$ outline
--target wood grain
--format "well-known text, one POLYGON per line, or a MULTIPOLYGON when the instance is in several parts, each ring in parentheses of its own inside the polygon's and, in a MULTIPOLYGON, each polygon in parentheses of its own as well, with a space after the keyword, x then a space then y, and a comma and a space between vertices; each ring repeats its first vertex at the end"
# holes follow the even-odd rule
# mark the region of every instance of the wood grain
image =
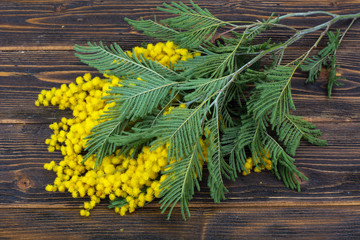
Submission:
MULTIPOLYGON (((68 50, 74 43, 81 44, 88 41, 98 41, 100 36, 105 43, 117 41, 126 44, 139 44, 150 39, 130 29, 123 19, 129 16, 134 19, 141 17, 152 18, 156 13, 158 20, 168 15, 155 9, 160 5, 165 1, 156 0, 146 1, 115 1, 88 0, 68 1, 52 1, 36 0, 34 1, 6 1, 2 3, 2 13, 0 17, 1 45, 0 50, 35 50, 47 49, 51 46, 68 50), (16 37, 21 34, 21 38, 16 37), (45 49, 44 45, 48 45, 45 49)), ((358 8, 359 0, 336 1, 330 0, 320 0, 315 4, 311 1, 272 1, 264 2, 259 0, 251 1, 240 0, 236 1, 212 1, 196 1, 200 6, 205 7, 216 16, 225 20, 252 20, 266 18, 273 12, 277 14, 321 10, 344 14, 353 13, 358 8)), ((326 18, 317 16, 300 21, 300 25, 308 26, 318 24, 326 18)), ((278 36, 288 34, 283 32, 278 36)), ((294 23, 299 24, 297 19, 294 23)))
MULTIPOLYGON (((360 233, 360 94, 360 30, 360 21, 356 22, 345 38, 337 53, 339 68, 338 73, 345 78, 343 86, 335 88, 331 99, 326 98, 326 78, 322 77, 314 84, 304 84, 305 74, 298 72, 292 82, 292 91, 298 114, 315 123, 323 133, 322 138, 328 140, 329 146, 320 148, 303 142, 296 154, 296 165, 310 180, 302 183, 302 189, 300 193, 288 189, 269 172, 253 173, 234 182, 226 181, 229 192, 222 204, 214 204, 209 195, 206 179, 201 183, 201 191, 196 193, 190 207, 192 217, 184 222, 177 207, 169 221, 159 212, 159 203, 155 201, 127 216, 121 217, 106 208, 107 200, 98 205, 89 218, 79 217, 79 209, 85 199, 72 199, 68 193, 48 193, 43 188, 54 180, 55 174, 43 169, 43 164, 54 160, 58 162, 62 159, 60 153, 48 153, 44 141, 52 133, 47 125, 64 117, 71 117, 71 111, 61 111, 55 107, 35 107, 34 102, 41 89, 49 89, 73 81, 79 75, 89 72, 97 74, 93 69, 83 64, 74 56, 73 44, 85 45, 87 41, 97 42, 101 40, 106 44, 117 42, 126 50, 145 42, 157 42, 129 28, 123 17, 140 18, 150 18, 156 13, 158 20, 166 16, 155 8, 165 1, 157 0, 135 1, 113 0, 5 0, 0 3, 0 239, 244 239, 360 239, 360 233)), ((360 0, 302 0, 272 0, 268 1, 252 0, 196 0, 199 5, 206 8, 216 16, 225 20, 252 20, 266 18, 273 12, 279 14, 319 10, 340 14, 360 12, 360 0)), ((318 32, 305 37, 286 52, 284 62, 298 57, 300 52, 310 47, 316 40, 318 32)), ((313 26, 328 20, 325 15, 316 15, 306 19, 288 18, 285 23, 301 28, 313 26)), ((286 40, 292 34, 284 29, 275 29, 263 36, 278 41, 286 40)), ((350 21, 342 21, 334 27, 344 30, 350 21)), ((321 43, 317 51, 326 43, 321 43)))
POLYGON ((112 215, 109 210, 99 209, 95 210, 89 218, 84 219, 77 215, 70 209, 26 209, 19 211, 15 209, 7 209, 0 211, 0 227, 3 227, 2 235, 3 239, 117 239, 254 239, 286 239, 290 236, 296 236, 296 239, 358 239, 360 235, 360 206, 338 206, 323 206, 316 208, 300 207, 273 207, 269 208, 260 206, 252 207, 222 208, 210 208, 206 207, 198 208, 192 208, 192 217, 187 222, 182 221, 179 214, 175 212, 170 221, 164 220, 164 215, 157 213, 157 209, 149 207, 138 210, 137 214, 121 217, 112 215))

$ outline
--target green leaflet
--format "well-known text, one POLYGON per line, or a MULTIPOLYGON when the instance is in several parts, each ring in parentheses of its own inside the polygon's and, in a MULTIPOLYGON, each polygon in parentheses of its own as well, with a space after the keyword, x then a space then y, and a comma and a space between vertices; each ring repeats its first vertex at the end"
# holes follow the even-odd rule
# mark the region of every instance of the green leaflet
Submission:
POLYGON ((142 80, 128 78, 124 83, 124 87, 115 87, 110 90, 110 96, 104 98, 111 100, 109 102, 115 102, 115 107, 111 108, 109 112, 101 116, 102 122, 92 129, 93 134, 89 135, 86 149, 88 152, 85 159, 96 153, 97 165, 101 162, 104 157, 112 153, 116 150, 116 145, 108 140, 114 135, 119 135, 125 127, 129 127, 127 122, 145 118, 148 115, 156 112, 157 107, 165 106, 172 94, 169 93, 172 87, 178 83, 155 77, 150 75, 142 80))
POLYGON ((321 135, 320 129, 316 129, 316 126, 311 123, 304 120, 299 116, 295 116, 293 115, 287 114, 281 124, 277 125, 276 130, 277 134, 279 137, 279 141, 283 142, 283 143, 286 148, 286 150, 290 155, 295 156, 296 149, 300 145, 300 141, 303 137, 305 139, 310 143, 316 145, 322 146, 327 145, 326 141, 317 138, 321 135))
POLYGON ((333 57, 331 59, 329 67, 330 69, 328 83, 327 90, 328 94, 328 98, 331 98, 331 96, 334 85, 337 86, 342 86, 343 84, 344 83, 337 81, 342 78, 336 76, 336 71, 339 66, 339 65, 336 64, 336 57, 334 54, 333 57))
POLYGON ((328 39, 329 39, 326 47, 319 51, 317 55, 312 57, 308 57, 300 66, 301 70, 309 73, 306 83, 310 82, 312 83, 319 77, 322 67, 327 67, 330 71, 327 90, 329 99, 331 96, 332 90, 334 85, 341 86, 342 84, 338 82, 339 77, 336 76, 336 70, 338 66, 336 63, 336 56, 335 54, 340 44, 340 30, 338 29, 335 35, 332 31, 327 32, 328 39))
POLYGON ((121 198, 116 198, 115 200, 111 201, 109 206, 107 207, 111 209, 112 208, 119 207, 119 208, 128 204, 129 203, 125 200, 127 199, 121 198))
POLYGON ((114 75, 120 77, 131 75, 135 76, 144 75, 149 75, 151 76, 166 79, 164 78, 178 79, 178 74, 170 69, 154 61, 148 60, 141 56, 139 58, 133 58, 127 55, 121 48, 118 44, 114 43, 109 46, 104 46, 101 41, 98 46, 96 43, 91 43, 89 42, 87 47, 76 45, 74 46, 74 50, 78 52, 74 54, 81 59, 81 61, 97 69, 101 73, 106 73, 110 75, 114 75))
POLYGON ((164 24, 172 28, 182 30, 175 36, 175 42, 177 43, 182 47, 191 48, 189 49, 198 47, 201 43, 209 41, 219 27, 226 25, 227 23, 215 17, 206 9, 202 9, 197 5, 190 0, 190 2, 193 8, 187 6, 181 2, 177 3, 173 2, 170 4, 163 3, 163 7, 158 7, 159 10, 170 13, 180 15, 176 17, 170 18, 160 21, 164 24))
POLYGON ((307 82, 314 82, 318 77, 320 73, 322 65, 323 66, 328 66, 329 61, 336 50, 338 48, 339 44, 340 31, 338 30, 336 35, 332 32, 330 31, 327 33, 329 40, 326 47, 319 51, 317 55, 312 57, 308 57, 301 66, 300 65, 301 70, 309 72, 309 75, 306 81, 307 82))
POLYGON ((225 91, 225 93, 221 95, 221 98, 219 98, 219 113, 220 117, 219 118, 220 124, 222 129, 230 128, 236 125, 240 120, 241 115, 246 112, 246 106, 244 106, 244 102, 246 98, 243 92, 247 90, 246 85, 240 84, 236 83, 230 85, 225 91))
POLYGON ((229 160, 234 176, 237 176, 237 173, 241 173, 245 169, 244 165, 247 158, 246 153, 246 148, 250 149, 253 158, 256 159, 255 164, 263 162, 261 156, 264 152, 264 146, 262 142, 262 137, 266 129, 264 122, 256 122, 251 116, 243 114, 241 124, 232 128, 225 129, 222 140, 223 150, 224 156, 229 156, 229 160))
POLYGON ((176 95, 176 92, 174 91, 170 94, 170 90, 179 83, 162 78, 154 77, 150 76, 139 77, 139 79, 135 79, 129 76, 123 83, 121 87, 113 87, 110 91, 110 95, 104 98, 116 103, 120 107, 118 111, 118 115, 120 119, 127 119, 135 121, 139 119, 143 118, 154 111, 158 106, 162 107, 167 103, 167 99, 174 94, 176 95))
MULTIPOLYGON (((243 116, 242 122, 239 126, 225 130, 222 142, 224 155, 229 155, 230 165, 233 171, 234 176, 246 170, 244 166, 247 158, 246 153, 246 148, 250 149, 252 157, 255 160, 256 168, 258 163, 264 164, 262 157, 265 153, 270 153, 273 165, 272 170, 279 179, 283 180, 286 186, 292 189, 296 189, 300 192, 300 186, 297 178, 307 179, 304 175, 299 172, 294 164, 295 160, 288 154, 288 150, 293 151, 287 147, 286 151, 279 142, 283 141, 283 144, 288 146, 288 140, 281 139, 283 132, 280 133, 279 140, 276 140, 273 136, 269 134, 266 124, 263 122, 257 122, 250 116, 243 116)), ((302 134, 298 140, 302 137, 311 141, 321 132, 312 129, 308 129, 315 127, 312 125, 308 128, 301 126, 302 134)), ((294 125, 299 124, 300 126, 299 120, 304 125, 309 124, 298 117, 290 116, 290 119, 294 120, 294 125)), ((290 135, 296 137, 295 133, 287 133, 290 135)), ((316 140, 320 143, 318 145, 323 144, 322 140, 316 140)))
POLYGON ((190 80, 179 85, 176 89, 184 91, 188 90, 192 91, 185 95, 184 100, 186 101, 203 100, 207 97, 212 95, 224 87, 227 82, 234 76, 232 75, 222 77, 213 79, 209 78, 202 78, 190 79, 190 80))
POLYGON ((119 134, 114 134, 109 137, 108 142, 115 144, 120 151, 119 154, 131 155, 132 158, 136 157, 137 153, 141 151, 143 146, 147 146, 154 140, 155 136, 150 133, 150 129, 153 125, 157 118, 160 111, 153 113, 153 115, 149 115, 144 118, 140 121, 136 122, 131 128, 126 131, 123 131, 119 134))
POLYGON ((179 33, 179 32, 175 30, 164 25, 158 23, 158 22, 151 20, 147 20, 141 19, 137 21, 138 20, 134 20, 127 18, 125 18, 125 22, 126 21, 137 30, 142 31, 146 35, 154 37, 160 40, 167 41, 172 41, 176 42, 176 37, 179 33))
POLYGON ((270 123, 274 126, 280 123, 286 114, 288 114, 290 109, 296 109, 292 99, 291 90, 291 80, 295 70, 295 67, 279 66, 266 72, 266 80, 262 82, 256 83, 255 88, 252 93, 250 99, 248 106, 249 111, 254 117, 257 121, 261 119, 270 114, 270 123))
POLYGON ((200 106, 194 109, 180 108, 176 108, 172 110, 169 114, 161 116, 154 125, 151 130, 151 134, 158 137, 152 144, 154 148, 169 143, 168 157, 169 161, 172 159, 181 159, 189 156, 193 151, 194 144, 199 141, 199 139, 203 133, 202 128, 202 119, 205 113, 205 107, 200 106))
POLYGON ((188 205, 194 194, 195 186, 199 192, 200 189, 199 180, 201 180, 202 172, 199 156, 201 155, 202 148, 198 141, 194 142, 192 146, 190 146, 190 154, 184 158, 181 159, 167 166, 167 170, 162 173, 167 175, 167 177, 162 183, 160 187, 162 190, 160 194, 161 199, 160 201, 162 213, 166 211, 169 206, 171 206, 168 214, 168 218, 170 218, 172 211, 176 204, 176 203, 180 202, 180 206, 183 219, 186 220, 186 214, 190 216, 188 205))
POLYGON ((189 61, 179 63, 176 67, 180 67, 184 69, 188 69, 181 75, 189 79, 206 78, 218 78, 231 73, 234 72, 235 60, 233 53, 224 53, 222 54, 215 54, 197 57, 193 59, 187 60, 189 61))
POLYGON ((281 146, 273 137, 265 133, 263 142, 266 150, 270 151, 273 167, 273 171, 278 178, 283 180, 287 188, 296 189, 300 192, 300 184, 297 178, 301 178, 307 180, 307 177, 297 170, 294 164, 295 160, 287 154, 285 150, 281 146))
POLYGON ((228 191, 225 186, 223 180, 223 175, 230 179, 232 170, 224 158, 222 147, 220 139, 221 137, 221 131, 219 111, 217 107, 216 109, 215 107, 213 115, 211 119, 206 126, 205 131, 208 131, 207 136, 206 136, 209 142, 208 155, 207 161, 209 173, 208 181, 208 185, 210 189, 210 194, 213 199, 217 203, 225 199, 225 195, 228 191))
POLYGON ((109 155, 115 152, 117 148, 115 144, 109 141, 110 137, 116 134, 120 134, 124 130, 127 125, 127 121, 123 121, 118 118, 112 118, 114 119, 109 119, 99 124, 92 129, 92 133, 86 137, 87 141, 85 151, 87 152, 85 156, 83 161, 86 161, 90 156, 95 155, 96 159, 95 169, 100 166, 104 157, 109 155))

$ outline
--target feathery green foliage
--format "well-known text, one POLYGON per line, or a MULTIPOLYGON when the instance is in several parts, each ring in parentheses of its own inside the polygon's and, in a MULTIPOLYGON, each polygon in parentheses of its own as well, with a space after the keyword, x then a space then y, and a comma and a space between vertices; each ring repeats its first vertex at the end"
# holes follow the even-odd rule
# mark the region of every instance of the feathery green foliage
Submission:
POLYGON ((205 128, 205 131, 208 131, 207 138, 210 144, 209 144, 207 161, 209 173, 208 180, 208 185, 210 189, 210 194, 213 199, 217 203, 226 198, 224 194, 228 191, 225 186, 223 180, 223 175, 227 176, 227 178, 230 178, 231 171, 230 167, 224 158, 221 142, 221 129, 220 122, 219 109, 215 108, 211 119, 205 128))
POLYGON ((222 77, 213 79, 209 78, 201 78, 189 79, 189 81, 185 82, 177 87, 178 90, 186 91, 187 90, 192 90, 192 91, 184 96, 184 100, 187 101, 192 101, 197 99, 202 100, 206 99, 207 96, 211 96, 212 95, 224 87, 225 84, 231 79, 233 75, 228 75, 222 77))
POLYGON ((329 41, 326 47, 319 51, 317 55, 312 57, 308 57, 300 66, 301 70, 302 70, 310 73, 306 81, 313 83, 319 76, 322 67, 327 67, 330 71, 328 82, 328 97, 331 98, 332 89, 334 85, 339 86, 342 84, 338 82, 338 78, 339 79, 336 75, 336 70, 338 66, 336 64, 336 58, 335 54, 340 44, 340 37, 341 35, 338 29, 335 35, 332 31, 327 32, 327 37, 328 35, 329 41))
POLYGON ((202 134, 202 122, 201 120, 205 113, 205 106, 200 105, 194 109, 180 108, 176 108, 172 110, 169 114, 161 116, 156 123, 150 130, 153 135, 158 136, 154 141, 152 145, 156 147, 169 143, 168 159, 180 159, 184 158, 192 153, 194 144, 199 141, 202 134))
POLYGON ((191 8, 181 2, 177 3, 173 2, 171 4, 163 3, 163 7, 158 7, 159 10, 170 13, 175 14, 179 16, 162 20, 161 22, 166 25, 173 29, 177 29, 182 30, 175 37, 174 41, 182 47, 190 48, 194 48, 198 47, 201 43, 210 41, 211 37, 215 34, 218 28, 227 24, 226 22, 216 18, 206 9, 201 8, 190 0, 189 0, 193 8, 191 8))
POLYGON ((109 142, 116 145, 119 150, 119 154, 123 154, 128 155, 131 153, 131 157, 134 157, 141 150, 143 146, 147 146, 151 143, 155 136, 154 136, 148 132, 148 128, 153 125, 154 121, 156 121, 159 111, 152 114, 154 115, 149 115, 142 119, 142 120, 135 123, 133 125, 130 129, 122 131, 120 134, 112 134, 108 139, 109 142), (121 148, 118 147, 121 146, 121 148))
POLYGON ((173 29, 152 20, 145 20, 141 18, 141 19, 137 21, 127 18, 123 19, 128 22, 131 25, 137 30, 141 31, 145 34, 147 35, 156 36, 157 39, 165 41, 176 41, 176 36, 177 36, 179 32, 173 29))
POLYGON ((118 117, 122 119, 128 119, 132 121, 135 121, 143 118, 154 111, 157 107, 165 105, 175 92, 170 93, 170 90, 179 83, 165 79, 157 77, 152 77, 151 75, 137 78, 128 77, 123 83, 121 87, 113 87, 110 91, 111 95, 104 98, 115 102, 119 107, 118 113, 118 117))
POLYGON ((92 130, 92 134, 87 137, 87 145, 85 149, 87 153, 84 157, 85 162, 90 156, 95 155, 96 159, 95 169, 100 166, 104 157, 113 153, 116 151, 117 147, 114 143, 108 141, 110 137, 116 134, 120 134, 124 129, 127 125, 127 121, 123 121, 118 118, 110 118, 94 127, 92 130))
POLYGON ((247 171, 244 167, 247 156, 246 152, 246 148, 252 149, 256 149, 260 148, 253 145, 259 141, 255 141, 256 133, 260 129, 260 124, 256 124, 252 117, 247 115, 243 115, 242 118, 241 125, 231 128, 225 129, 222 140, 223 150, 224 155, 229 156, 229 161, 231 168, 232 166, 233 175, 237 177, 237 172, 240 173, 243 171, 247 171))
POLYGON ((302 138, 306 140, 310 143, 316 145, 323 146, 327 145, 326 141, 318 138, 321 134, 320 130, 315 128, 317 127, 311 123, 304 120, 299 116, 292 115, 288 113, 281 124, 277 125, 276 130, 277 134, 279 137, 279 141, 283 142, 283 144, 286 148, 286 152, 295 157, 296 148, 300 145, 300 141, 302 138))
POLYGON ((283 180, 286 186, 292 189, 296 189, 300 192, 300 184, 298 180, 300 178, 307 180, 306 176, 297 170, 294 164, 295 160, 290 156, 288 154, 283 148, 273 137, 268 134, 265 134, 264 139, 265 148, 269 150, 272 157, 272 162, 274 166, 273 171, 278 178, 283 180))
POLYGON ((331 98, 331 96, 334 85, 336 86, 340 86, 344 85, 344 83, 337 81, 342 78, 336 75, 336 71, 339 66, 339 65, 336 64, 336 57, 337 56, 333 55, 330 61, 329 68, 330 68, 328 81, 327 90, 328 94, 328 98, 331 98))
POLYGON ((141 56, 138 58, 133 58, 124 52, 118 44, 114 43, 109 46, 104 46, 102 42, 98 44, 88 42, 89 47, 86 47, 75 45, 73 49, 79 53, 74 54, 81 59, 85 63, 92 67, 96 68, 100 73, 106 73, 110 75, 123 76, 133 75, 132 76, 148 75, 165 79, 165 77, 169 77, 176 78, 178 74, 170 69, 160 64, 160 63, 149 60, 141 56))
POLYGON ((202 149, 199 141, 195 141, 191 147, 190 154, 184 158, 177 161, 169 165, 163 173, 167 175, 167 178, 162 182, 161 187, 163 189, 160 196, 162 198, 160 201, 162 212, 165 212, 167 208, 171 205, 168 215, 168 218, 170 218, 172 211, 176 204, 176 203, 180 202, 181 210, 182 215, 185 220, 186 214, 190 216, 188 205, 194 194, 194 188, 196 187, 199 192, 200 189, 199 180, 201 180, 202 172, 199 155, 200 157, 202 149))
POLYGON ((126 205, 129 203, 125 200, 127 199, 122 198, 118 198, 112 201, 110 201, 110 205, 107 207, 111 209, 117 207, 121 207, 126 205))
POLYGON ((233 54, 225 53, 221 54, 215 54, 197 57, 186 62, 182 62, 176 66, 187 70, 182 75, 188 78, 195 78, 193 79, 208 77, 213 78, 217 78, 226 74, 233 72, 234 64, 234 59, 229 56, 233 54))
POLYGON ((269 114, 269 110, 271 112, 271 116, 270 121, 273 126, 278 125, 287 113, 288 115, 290 108, 295 110, 295 106, 292 99, 291 90, 291 80, 294 73, 295 69, 294 67, 284 66, 278 66, 265 72, 266 76, 266 81, 255 83, 255 88, 248 105, 249 112, 255 116, 253 117, 257 120, 261 119, 265 115, 269 114))
MULTIPOLYGON (((195 188, 199 190, 199 182, 202 178, 202 161, 207 154, 208 184, 211 196, 216 203, 224 199, 227 192, 225 178, 235 179, 244 171, 248 171, 245 167, 246 159, 253 158, 256 169, 264 164, 263 156, 270 155, 272 163, 272 171, 288 188, 300 190, 300 179, 307 179, 296 167, 294 157, 302 138, 315 145, 326 145, 326 141, 319 139, 321 133, 314 125, 295 115, 295 108, 291 91, 291 80, 298 67, 310 73, 307 82, 313 82, 318 76, 322 66, 330 67, 330 75, 328 87, 329 97, 334 85, 338 85, 336 73, 336 52, 343 37, 351 25, 360 14, 339 15, 327 14, 333 19, 312 28, 300 30, 279 23, 288 17, 301 16, 305 17, 319 12, 289 14, 275 18, 271 17, 262 21, 224 21, 215 17, 206 9, 201 8, 190 0, 190 7, 181 2, 168 4, 164 3, 159 9, 164 12, 177 15, 160 21, 143 19, 137 20, 125 19, 131 26, 147 35, 165 41, 172 41, 188 50, 201 52, 201 56, 185 61, 180 61, 174 66, 168 68, 155 61, 148 60, 140 54, 137 58, 134 50, 132 55, 125 52, 115 43, 108 46, 101 44, 89 43, 87 47, 75 46, 76 54, 83 62, 97 69, 102 73, 112 74, 124 79, 121 87, 113 87, 106 98, 110 102, 116 103, 101 118, 101 123, 92 129, 92 134, 88 137, 86 157, 95 154, 98 166, 104 157, 120 148, 124 154, 134 154, 145 145, 151 145, 152 149, 168 143, 168 165, 163 173, 168 177, 161 184, 161 208, 163 213, 170 208, 168 217, 178 202, 184 219, 190 214, 188 205, 194 194, 195 188), (289 64, 282 64, 282 58, 287 47, 308 34, 322 29, 325 29, 311 48, 289 64), (296 33, 284 42, 276 43, 269 39, 262 41, 261 34, 274 27, 286 28, 296 33), (354 19, 342 36, 339 31, 335 34, 329 31, 330 26, 336 22, 345 19, 354 19), (329 40, 328 45, 314 57, 308 57, 313 49, 327 32, 329 40), (180 103, 186 103, 186 108, 174 108, 166 114, 162 114, 170 106, 176 106, 180 103), (262 58, 273 53, 270 64, 261 64, 262 58), (205 150, 201 145, 201 138, 205 138, 208 144, 205 150)), ((111 206, 124 203, 122 199, 116 199, 111 206)))

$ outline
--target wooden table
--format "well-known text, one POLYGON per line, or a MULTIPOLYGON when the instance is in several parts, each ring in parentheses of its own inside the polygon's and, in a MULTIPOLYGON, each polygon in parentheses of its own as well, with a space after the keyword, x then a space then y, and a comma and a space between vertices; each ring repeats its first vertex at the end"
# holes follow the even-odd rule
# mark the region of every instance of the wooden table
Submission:
MULTIPOLYGON (((296 154, 297 166, 310 180, 303 183, 300 193, 288 189, 269 172, 253 173, 234 182, 227 181, 228 190, 227 200, 215 205, 211 200, 205 183, 190 205, 192 217, 184 223, 177 207, 169 221, 159 212, 159 205, 156 201, 130 215, 122 217, 107 209, 106 201, 95 208, 89 218, 80 217, 79 210, 83 199, 74 199, 65 193, 48 193, 43 188, 54 180, 55 174, 43 169, 43 163, 62 160, 60 153, 48 153, 44 140, 52 134, 48 125, 64 116, 70 116, 69 112, 61 111, 54 107, 35 107, 34 102, 41 89, 47 89, 71 82, 78 76, 87 72, 96 73, 93 69, 81 63, 74 55, 72 48, 75 43, 83 45, 88 41, 102 41, 106 44, 117 41, 125 50, 145 42, 155 41, 131 29, 122 18, 126 16, 135 19, 139 17, 164 16, 154 8, 161 4, 160 0, 135 1, 97 0, 56 0, 52 1, 38 0, 5 0, 0 3, 0 191, 0 239, 118 239, 122 238, 143 239, 289 239, 360 239, 360 40, 360 21, 356 22, 345 38, 337 54, 340 67, 338 71, 345 79, 344 86, 335 88, 332 99, 325 97, 326 79, 322 78, 314 84, 304 85, 305 74, 299 73, 293 80, 293 93, 298 114, 315 123, 323 133, 322 139, 328 139, 329 147, 318 147, 303 143, 296 154)), ((250 20, 265 18, 273 12, 277 14, 315 10, 323 10, 341 14, 357 13, 360 9, 360 0, 337 1, 333 0, 303 1, 288 0, 252 1, 234 0, 230 1, 198 0, 199 5, 207 8, 217 17, 227 20, 250 20)), ((287 23, 299 26, 308 26, 322 23, 327 17, 318 15, 307 19, 289 19, 287 23)), ((289 59, 312 44, 317 37, 313 34, 303 39, 288 52, 289 59)), ((291 35, 282 28, 274 38, 283 39, 291 35)), ((348 26, 349 20, 336 25, 343 30, 348 26)))

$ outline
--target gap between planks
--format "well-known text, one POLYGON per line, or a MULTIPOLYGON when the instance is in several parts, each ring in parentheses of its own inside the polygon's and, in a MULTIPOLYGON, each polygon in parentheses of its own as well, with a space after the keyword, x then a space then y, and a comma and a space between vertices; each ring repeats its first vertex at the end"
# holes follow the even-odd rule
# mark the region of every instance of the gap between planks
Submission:
MULTIPOLYGON (((256 208, 263 207, 261 208, 277 207, 281 208, 288 207, 326 207, 333 207, 356 206, 360 206, 360 201, 310 201, 306 202, 292 201, 281 201, 265 202, 257 201, 255 202, 221 202, 221 204, 217 204, 212 202, 206 203, 190 203, 190 211, 192 207, 193 208, 231 208, 256 208)), ((68 206, 61 204, 38 204, 24 203, 22 204, 0 204, 0 209, 78 209, 83 205, 79 203, 79 206, 68 206)), ((149 209, 160 208, 161 204, 157 203, 149 203, 145 208, 149 209)), ((176 206, 177 207, 181 206, 178 203, 176 206)), ((102 207, 99 204, 98 208, 102 207)), ((100 204, 103 205, 104 203, 100 204)))
MULTIPOLYGON (((44 120, 26 119, 5 119, 7 118, 1 119, 1 115, 0 117, 0 124, 5 124, 3 125, 10 124, 50 124, 57 120, 55 119, 49 119, 49 121, 44 120)), ((332 123, 336 124, 341 123, 355 123, 360 122, 360 119, 356 118, 356 119, 347 118, 347 119, 336 120, 329 118, 317 118, 319 117, 310 118, 306 117, 308 118, 303 118, 303 119, 312 123, 332 123)))
POLYGON ((73 46, 61 45, 57 46, 0 46, 0 51, 66 51, 73 50, 73 46))

